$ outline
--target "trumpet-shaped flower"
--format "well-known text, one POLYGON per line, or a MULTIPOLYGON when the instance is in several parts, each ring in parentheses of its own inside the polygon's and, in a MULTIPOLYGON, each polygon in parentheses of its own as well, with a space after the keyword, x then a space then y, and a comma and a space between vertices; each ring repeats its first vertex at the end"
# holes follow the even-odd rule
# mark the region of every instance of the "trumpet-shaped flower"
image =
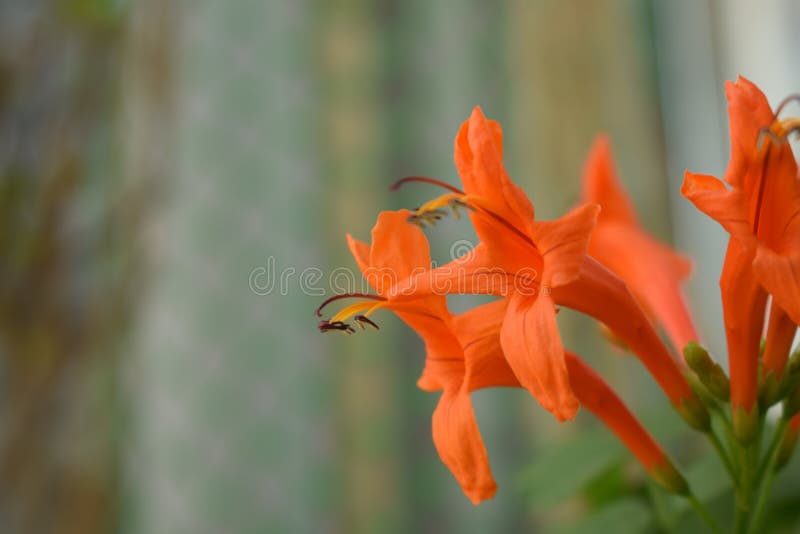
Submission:
POLYGON ((444 391, 433 415, 433 440, 441 458, 451 471, 470 500, 476 504, 493 496, 496 490, 487 455, 472 408, 470 393, 476 389, 494 386, 514 386, 519 385, 500 351, 499 328, 507 304, 502 300, 479 306, 461 315, 453 315, 448 311, 444 295, 430 295, 414 300, 395 301, 387 297, 395 285, 419 270, 429 268, 431 263, 426 239, 422 230, 407 223, 410 211, 382 212, 373 230, 371 246, 348 235, 350 249, 365 277, 378 295, 356 294, 341 295, 327 300, 321 307, 345 297, 354 297, 359 301, 345 308, 330 319, 319 324, 322 331, 338 330, 350 332, 355 330, 347 321, 353 318, 359 326, 378 326, 368 317, 380 308, 393 311, 422 337, 426 351, 424 370, 418 382, 420 388, 427 391, 444 391))
POLYGON ((780 121, 771 109, 764 95, 752 82, 740 77, 736 83, 726 83, 731 141, 731 157, 723 182, 711 176, 687 173, 681 192, 699 209, 719 222, 731 235, 720 281, 728 346, 731 378, 731 401, 736 420, 743 422, 738 431, 745 438, 752 437, 748 420, 752 418, 757 400, 758 355, 768 293, 773 297, 772 341, 765 360, 765 372, 781 375, 788 356, 787 330, 794 330, 781 315, 785 313, 795 325, 800 321, 800 180, 795 159, 786 137, 791 129, 796 128, 796 120, 780 121))
MULTIPOLYGON (((603 322, 638 355, 681 413, 699 427, 707 425, 707 415, 695 397, 679 367, 622 281, 587 254, 591 233, 597 219, 599 206, 584 204, 556 221, 538 221, 534 219, 534 208, 527 196, 508 176, 502 162, 502 135, 498 124, 485 118, 477 107, 471 117, 460 129, 455 144, 455 160, 465 191, 443 183, 451 192, 424 205, 415 212, 412 222, 429 222, 447 206, 466 206, 481 242, 468 254, 432 271, 408 280, 397 287, 399 292, 417 295, 451 293, 485 293, 504 296, 510 302, 501 330, 501 345, 506 358, 519 381, 542 405, 560 420, 570 419, 579 407, 569 381, 564 353, 555 318, 557 303, 586 313, 603 322)), ((410 178, 402 181, 435 181, 427 178, 410 178)))
MULTIPOLYGON (((442 295, 425 295, 418 299, 393 300, 383 295, 391 295, 393 287, 430 263, 425 237, 420 229, 406 223, 410 211, 382 212, 373 231, 372 246, 348 236, 349 246, 364 276, 378 294, 374 296, 362 294, 346 295, 361 299, 357 303, 346 307, 329 321, 322 321, 320 328, 324 331, 353 329, 346 321, 353 317, 360 326, 376 324, 366 316, 381 308, 393 311, 422 337, 426 351, 424 368, 417 385, 425 391, 443 391, 432 418, 433 440, 440 457, 459 483, 466 496, 475 504, 493 497, 497 488, 472 406, 471 393, 478 389, 490 387, 522 387, 503 352, 501 338, 510 300, 500 299, 474 308, 462 314, 454 315, 449 312, 442 295)), ((569 378, 578 401, 599 418, 615 433, 654 478, 671 490, 680 493, 685 492, 685 483, 660 448, 605 382, 575 355, 565 352, 565 363, 569 369, 569 378)), ((329 298, 320 308, 343 297, 329 298)))
POLYGON ((623 280, 640 303, 664 328, 677 351, 681 351, 689 342, 698 340, 697 332, 680 285, 692 271, 690 261, 658 241, 644 230, 640 224, 634 206, 618 179, 609 140, 604 136, 599 136, 593 145, 584 168, 583 183, 583 202, 600 205, 602 209, 590 241, 589 254, 616 274, 623 280))

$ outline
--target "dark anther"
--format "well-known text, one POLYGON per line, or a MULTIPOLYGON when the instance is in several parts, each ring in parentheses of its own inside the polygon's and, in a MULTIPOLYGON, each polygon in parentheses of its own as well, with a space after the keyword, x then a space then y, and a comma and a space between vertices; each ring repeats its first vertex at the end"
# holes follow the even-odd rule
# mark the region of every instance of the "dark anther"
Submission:
POLYGON ((353 317, 353 318, 362 330, 366 329, 365 328, 365 324, 370 326, 378 331, 380 329, 378 325, 364 315, 357 315, 353 317))
POLYGON ((470 211, 474 211, 474 208, 465 202, 458 199, 455 199, 451 201, 449 206, 451 209, 455 218, 460 220, 461 214, 460 209, 462 208, 470 211))
POLYGON ((318 328, 320 332, 325 333, 334 330, 338 331, 342 331, 348 334, 352 334, 355 333, 355 329, 350 325, 341 321, 330 322, 326 320, 323 320, 318 323, 318 328))
MULTIPOLYGON (((438 208, 436 209, 412 214, 408 219, 409 222, 418 226, 424 229, 426 225, 432 227, 443 218, 450 215, 446 208, 438 208)), ((460 209, 466 209, 474 212, 474 208, 464 201, 457 199, 453 199, 445 206, 450 209, 456 219, 460 219, 461 215, 460 209)), ((419 212, 418 208, 415 212, 419 212)))
POLYGON ((435 210, 427 211, 417 214, 412 214, 408 219, 409 223, 415 224, 423 228, 427 225, 432 227, 445 216, 447 216, 447 212, 442 209, 437 209, 435 210))

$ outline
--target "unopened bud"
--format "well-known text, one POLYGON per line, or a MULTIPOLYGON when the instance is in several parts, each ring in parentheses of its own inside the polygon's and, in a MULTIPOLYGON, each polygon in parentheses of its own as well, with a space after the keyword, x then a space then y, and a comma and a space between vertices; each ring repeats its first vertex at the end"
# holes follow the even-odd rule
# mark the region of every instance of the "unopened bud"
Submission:
POLYGON ((696 342, 692 341, 687 344, 683 351, 686 362, 707 389, 715 396, 721 400, 727 402, 730 397, 730 386, 728 378, 725 374, 724 370, 715 362, 711 358, 706 350, 696 342))

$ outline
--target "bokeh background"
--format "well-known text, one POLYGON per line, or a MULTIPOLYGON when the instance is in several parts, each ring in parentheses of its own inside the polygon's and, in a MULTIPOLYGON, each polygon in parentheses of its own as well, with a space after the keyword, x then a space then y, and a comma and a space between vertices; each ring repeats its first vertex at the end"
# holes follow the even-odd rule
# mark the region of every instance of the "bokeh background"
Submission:
MULTIPOLYGON (((722 232, 679 197, 684 168, 719 175, 727 162, 728 145, 723 81, 744 74, 762 87, 773 104, 800 87, 800 4, 794 1, 652 0, 422 1, 0 0, 0 528, 3 532, 126 533, 377 532, 644 531, 653 505, 677 506, 655 490, 616 442, 587 416, 560 426, 521 391, 479 391, 473 398, 500 489, 495 499, 476 508, 469 503, 434 452, 429 420, 438 397, 415 388, 423 356, 417 337, 387 313, 379 333, 319 336, 312 310, 356 268, 345 247, 345 231, 365 240, 379 210, 416 206, 433 194, 423 187, 388 193, 394 179, 417 173, 455 181, 451 144, 458 127, 476 104, 505 126, 507 168, 531 196, 541 218, 554 218, 578 200, 582 162, 596 133, 610 134, 620 170, 649 230, 695 258, 695 274, 687 290, 707 344, 718 356, 724 354, 717 280, 725 244, 722 232)), ((699 494, 712 501, 726 491, 714 466, 693 460, 709 451, 685 434, 636 362, 608 348, 592 322, 565 311, 558 317, 566 344, 601 370, 685 467, 699 494)), ((439 262, 475 240, 467 224, 448 220, 428 234, 439 262)), ((779 498, 779 509, 797 509, 798 502, 779 498)), ((475 302, 454 298, 456 310, 475 302)))

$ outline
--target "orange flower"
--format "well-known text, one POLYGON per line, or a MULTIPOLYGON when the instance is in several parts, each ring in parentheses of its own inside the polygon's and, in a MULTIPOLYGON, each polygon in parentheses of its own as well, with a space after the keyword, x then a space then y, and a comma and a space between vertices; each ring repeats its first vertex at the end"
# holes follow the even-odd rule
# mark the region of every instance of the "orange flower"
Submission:
POLYGON ((780 121, 772 111, 764 95, 752 82, 740 77, 736 83, 726 83, 732 149, 730 161, 723 182, 711 176, 687 173, 681 192, 699 209, 719 222, 731 235, 720 281, 728 345, 731 380, 731 399, 737 431, 743 440, 751 439, 754 429, 751 419, 756 416, 758 357, 767 293, 771 294, 778 310, 774 309, 773 341, 765 361, 765 371, 779 376, 785 366, 789 348, 779 341, 786 338, 786 322, 780 319, 784 311, 795 325, 800 320, 800 187, 796 163, 790 146, 784 141, 789 130, 797 127, 796 120, 780 121))
POLYGON ((690 275, 691 265, 688 260, 655 239, 642 228, 633 205, 618 179, 609 142, 605 136, 600 136, 595 141, 586 162, 583 178, 583 202, 600 205, 602 209, 590 241, 589 254, 622 278, 640 303, 665 329, 676 350, 680 353, 690 341, 698 341, 698 336, 680 285, 690 275))
POLYGON ((372 295, 357 293, 333 297, 324 302, 319 311, 330 303, 348 297, 361 299, 320 324, 321 331, 339 330, 349 332, 355 331, 346 321, 352 318, 360 325, 378 326, 368 317, 378 309, 390 309, 419 334, 425 344, 426 354, 424 370, 417 384, 425 391, 444 390, 433 416, 433 439, 439 455, 451 471, 470 500, 475 504, 492 497, 496 490, 487 455, 475 418, 469 394, 476 389, 494 386, 519 386, 502 354, 499 341, 500 324, 505 313, 506 302, 501 300, 477 307, 464 314, 453 316, 447 309, 444 295, 432 295, 414 300, 395 301, 388 297, 392 287, 418 270, 431 267, 427 241, 422 230, 406 223, 411 211, 382 212, 373 230, 371 246, 348 236, 349 246, 364 276, 378 294, 372 295))
MULTIPOLYGON (((488 387, 519 387, 519 383, 509 367, 500 349, 499 328, 505 312, 506 303, 501 300, 477 307, 463 314, 438 321, 440 331, 434 335, 451 338, 449 357, 435 357, 428 351, 425 370, 418 383, 420 388, 427 391, 444 390, 433 416, 433 440, 439 455, 458 481, 467 497, 476 505, 482 501, 493 497, 497 487, 492 476, 487 453, 479 431, 471 402, 470 393, 475 390, 488 387)), ((431 329, 421 330, 413 325, 429 346, 429 339, 435 332, 431 329)))
POLYGON ((598 374, 579 358, 573 354, 567 353, 566 358, 571 384, 582 406, 589 410, 611 429, 642 464, 652 477, 673 493, 684 494, 688 492, 687 483, 658 444, 628 409, 612 389, 598 374))
POLYGON ((455 160, 466 191, 428 178, 406 178, 399 183, 416 180, 437 183, 452 191, 424 205, 416 211, 412 221, 420 223, 431 222, 441 217, 443 208, 465 206, 471 209, 471 217, 481 243, 470 253, 428 273, 408 280, 396 288, 399 292, 414 296, 449 293, 486 293, 505 296, 510 301, 501 331, 501 342, 504 354, 519 381, 543 406, 560 420, 571 419, 579 406, 569 382, 563 349, 555 320, 555 304, 561 304, 589 314, 608 325, 643 361, 677 408, 695 424, 702 427, 707 424, 707 417, 676 363, 633 298, 619 278, 586 255, 590 235, 598 214, 598 206, 584 204, 556 221, 535 221, 533 206, 523 191, 510 180, 502 164, 502 138, 499 124, 489 121, 477 107, 456 136, 455 160))
MULTIPOLYGON (((501 349, 501 333, 505 323, 510 300, 502 299, 476 307, 463 314, 453 315, 447 309, 444 296, 431 294, 414 299, 392 300, 392 289, 419 270, 429 268, 430 262, 427 241, 421 230, 407 223, 410 211, 382 212, 373 230, 371 246, 348 236, 348 243, 360 269, 378 295, 350 294, 333 297, 324 302, 318 312, 328 304, 346 297, 360 298, 360 302, 346 307, 329 321, 321 321, 321 331, 338 330, 350 332, 354 330, 346 321, 353 317, 360 325, 378 326, 367 316, 380 309, 391 310, 420 335, 426 348, 425 365, 417 386, 426 391, 443 391, 431 422, 433 441, 441 458, 459 483, 467 497, 476 505, 494 496, 497 487, 492 474, 487 452, 476 421, 470 395, 474 390, 490 387, 522 387, 501 349)), ((621 439, 654 478, 672 491, 683 492, 685 483, 659 447, 605 382, 573 354, 565 353, 565 362, 569 371, 569 379, 579 402, 596 415, 621 439)))
POLYGON ((348 245, 364 277, 377 294, 361 293, 348 293, 333 296, 322 303, 315 313, 320 317, 323 309, 332 303, 344 299, 358 299, 355 303, 345 307, 328 320, 322 320, 318 327, 323 332, 335 330, 352 333, 356 330, 347 321, 353 319, 362 329, 368 326, 379 328, 370 317, 377 310, 384 309, 392 311, 409 324, 424 318, 449 317, 445 296, 431 294, 409 298, 406 294, 399 298, 396 288, 408 280, 431 269, 431 261, 428 241, 423 231, 406 223, 412 213, 407 210, 381 212, 373 229, 371 246, 347 234, 348 245))

